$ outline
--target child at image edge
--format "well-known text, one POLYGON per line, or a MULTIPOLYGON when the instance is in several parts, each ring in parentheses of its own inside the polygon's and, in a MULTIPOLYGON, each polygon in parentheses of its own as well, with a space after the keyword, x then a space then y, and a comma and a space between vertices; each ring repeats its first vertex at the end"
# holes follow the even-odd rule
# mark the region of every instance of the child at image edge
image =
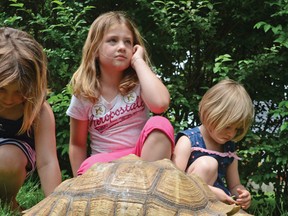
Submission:
POLYGON ((202 124, 198 127, 179 132, 176 137, 176 144, 172 159, 177 167, 189 174, 197 174, 205 181, 220 200, 227 203, 235 203, 246 209, 251 205, 251 195, 240 182, 238 170, 238 158, 235 152, 236 151, 235 142, 241 140, 245 135, 249 128, 254 115, 254 109, 250 97, 242 85, 230 79, 226 79, 221 81, 206 92, 199 104, 199 113, 202 124), (225 179, 228 187, 225 186, 223 178, 225 179), (236 195, 235 201, 231 196, 236 195))
POLYGON ((0 201, 9 204, 13 210, 20 208, 16 200, 17 193, 23 184, 27 176, 37 167, 37 169, 45 196, 49 195, 61 181, 61 174, 58 162, 56 148, 55 125, 54 115, 50 106, 46 101, 47 87, 46 73, 47 67, 46 56, 41 45, 31 36, 22 31, 7 27, 2 27, 0 30, 0 201))
POLYGON ((166 158, 170 159, 174 146, 174 130, 169 120, 161 116, 154 116, 149 118, 149 111, 159 114, 167 110, 170 102, 170 95, 166 87, 152 71, 149 66, 149 60, 140 34, 133 23, 127 17, 124 12, 116 11, 102 14, 95 20, 91 26, 83 49, 81 65, 72 77, 71 84, 73 95, 67 113, 70 117, 70 135, 69 154, 73 175, 81 175, 96 162, 107 162, 129 154, 135 154, 145 160, 150 161, 166 158), (91 156, 87 158, 87 144, 88 131, 90 136, 91 156))

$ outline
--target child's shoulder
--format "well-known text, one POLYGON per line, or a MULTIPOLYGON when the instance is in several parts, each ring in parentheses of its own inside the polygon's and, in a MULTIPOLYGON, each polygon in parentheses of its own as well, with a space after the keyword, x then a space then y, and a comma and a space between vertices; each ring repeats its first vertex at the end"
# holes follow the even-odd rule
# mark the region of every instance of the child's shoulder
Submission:
POLYGON ((201 132, 200 131, 199 126, 195 126, 197 127, 189 128, 188 128, 184 130, 178 132, 178 134, 191 135, 197 134, 201 132))
POLYGON ((49 101, 44 101, 41 107, 40 112, 40 118, 47 117, 55 116, 54 115, 52 108, 48 102, 49 101))
POLYGON ((182 136, 188 136, 186 137, 190 138, 194 136, 201 136, 200 130, 198 126, 197 127, 189 128, 178 132, 176 136, 176 143, 178 139, 182 136))

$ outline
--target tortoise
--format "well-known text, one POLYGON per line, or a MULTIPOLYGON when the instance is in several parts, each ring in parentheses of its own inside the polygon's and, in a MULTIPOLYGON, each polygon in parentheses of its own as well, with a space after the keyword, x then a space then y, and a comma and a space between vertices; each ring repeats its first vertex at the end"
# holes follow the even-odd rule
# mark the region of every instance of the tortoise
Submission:
POLYGON ((167 216, 210 215, 231 215, 239 211, 240 207, 236 205, 228 205, 218 201, 216 197, 205 182, 196 176, 189 176, 177 168, 170 160, 166 159, 152 162, 144 161, 134 155, 129 155, 108 163, 96 163, 84 174, 64 181, 47 197, 31 208, 23 212, 25 216, 39 215, 43 216, 54 215, 60 216, 65 215, 77 215, 130 216, 144 215, 151 216, 159 216, 163 215, 167 216))

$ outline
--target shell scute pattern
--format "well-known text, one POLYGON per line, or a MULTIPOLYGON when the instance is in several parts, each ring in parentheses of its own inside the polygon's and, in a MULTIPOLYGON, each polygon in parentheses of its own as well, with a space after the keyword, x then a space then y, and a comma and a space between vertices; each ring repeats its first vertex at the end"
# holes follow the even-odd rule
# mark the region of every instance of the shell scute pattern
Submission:
POLYGON ((183 172, 176 168, 172 162, 166 159, 153 162, 144 161, 134 155, 130 155, 108 163, 97 163, 81 176, 66 180, 59 185, 52 194, 47 197, 30 209, 23 212, 27 216, 37 215, 46 216, 78 215, 133 216, 159 216, 163 216, 218 215, 230 215, 239 210, 239 207, 234 205, 227 205, 217 200, 216 196, 202 180, 196 176, 188 176, 183 172))

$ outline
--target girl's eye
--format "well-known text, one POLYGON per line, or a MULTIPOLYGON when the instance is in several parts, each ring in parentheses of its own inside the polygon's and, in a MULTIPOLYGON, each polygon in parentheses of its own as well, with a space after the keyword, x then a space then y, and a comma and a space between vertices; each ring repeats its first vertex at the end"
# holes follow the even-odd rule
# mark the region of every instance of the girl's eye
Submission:
POLYGON ((132 45, 132 41, 128 40, 127 41, 126 39, 125 44, 130 45, 132 45))
POLYGON ((231 126, 226 126, 225 128, 226 130, 230 130, 231 128, 231 126))
POLYGON ((117 42, 116 39, 110 39, 109 38, 108 43, 113 44, 115 44, 117 42))

